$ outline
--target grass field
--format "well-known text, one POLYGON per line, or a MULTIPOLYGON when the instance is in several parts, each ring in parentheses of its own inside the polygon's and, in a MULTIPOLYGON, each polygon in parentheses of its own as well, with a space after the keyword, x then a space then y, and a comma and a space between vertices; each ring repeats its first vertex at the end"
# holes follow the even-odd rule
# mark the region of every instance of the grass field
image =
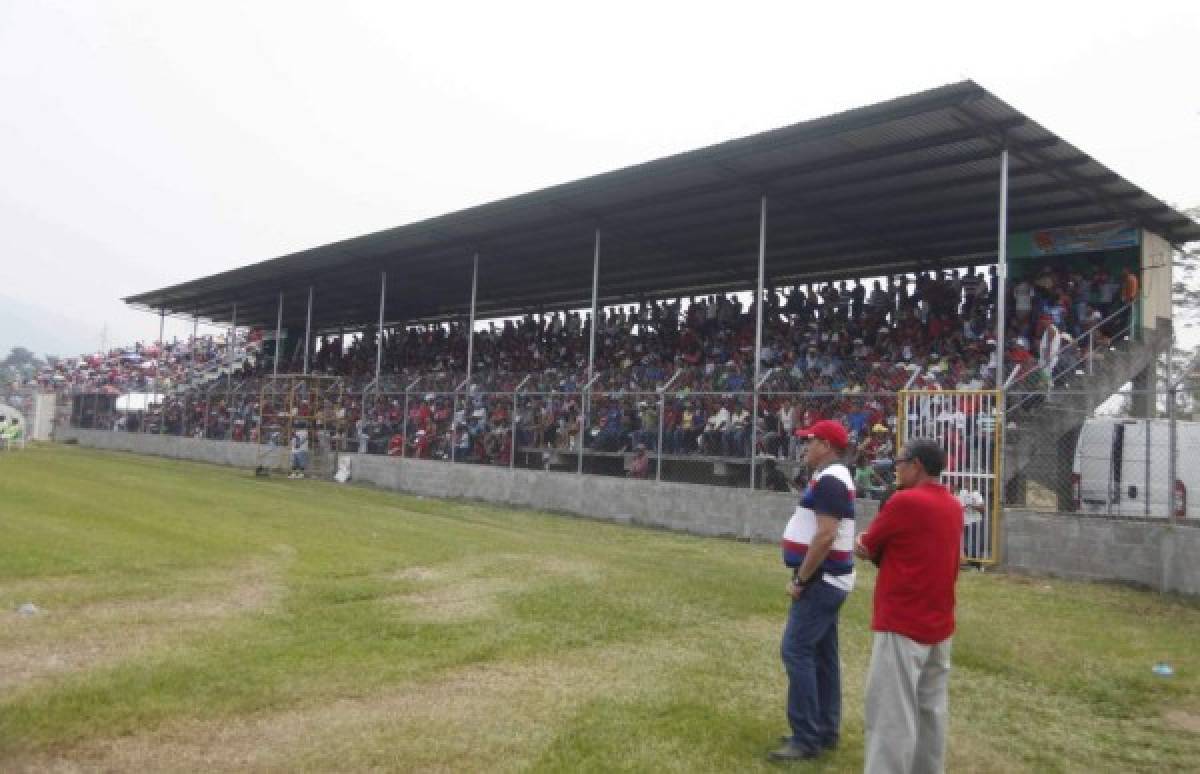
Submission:
MULTIPOLYGON (((786 609, 785 578, 775 547, 697 538, 481 505, 438 501, 310 481, 258 480, 242 471, 68 447, 40 447, 0 457, 0 770, 76 770, 731 771, 773 770, 762 756, 785 729, 778 643, 786 609), (44 611, 31 617, 14 612, 25 601, 44 611)), ((962 577, 951 691, 950 771, 1172 771, 1200 766, 1200 605, 1127 588, 971 573, 962 577), (1170 660, 1177 676, 1156 677, 1151 665, 1170 660)), ((862 690, 869 646, 868 615, 874 572, 867 568, 843 614, 841 635, 846 697, 842 748, 804 770, 862 770, 862 690)))

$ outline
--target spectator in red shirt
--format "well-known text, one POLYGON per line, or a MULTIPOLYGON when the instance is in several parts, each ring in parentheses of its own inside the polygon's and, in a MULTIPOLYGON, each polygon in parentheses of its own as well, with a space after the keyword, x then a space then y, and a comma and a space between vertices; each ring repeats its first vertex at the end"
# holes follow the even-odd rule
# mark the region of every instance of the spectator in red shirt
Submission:
POLYGON ((948 713, 947 694, 955 600, 964 519, 961 502, 937 480, 947 461, 942 448, 933 440, 919 439, 910 442, 895 462, 898 491, 881 510, 866 532, 856 540, 855 553, 880 565, 874 596, 872 628, 875 633, 866 691, 866 772, 940 772, 944 770, 945 733, 948 713))

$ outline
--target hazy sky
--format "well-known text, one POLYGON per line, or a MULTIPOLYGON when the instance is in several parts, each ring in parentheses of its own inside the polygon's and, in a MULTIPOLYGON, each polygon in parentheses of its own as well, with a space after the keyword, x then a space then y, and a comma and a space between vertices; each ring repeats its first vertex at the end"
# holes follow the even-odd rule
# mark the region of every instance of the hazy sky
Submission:
MULTIPOLYGON (((1151 193, 1177 206, 1200 204, 1200 2, 937 4, 805 3, 565 3, 241 2, 0 0, 0 356, 17 343, 70 355, 98 347, 105 327, 110 345, 155 337, 157 318, 125 308, 119 297, 576 178, 970 77, 1151 193)), ((190 330, 190 323, 168 321, 168 336, 190 330)))

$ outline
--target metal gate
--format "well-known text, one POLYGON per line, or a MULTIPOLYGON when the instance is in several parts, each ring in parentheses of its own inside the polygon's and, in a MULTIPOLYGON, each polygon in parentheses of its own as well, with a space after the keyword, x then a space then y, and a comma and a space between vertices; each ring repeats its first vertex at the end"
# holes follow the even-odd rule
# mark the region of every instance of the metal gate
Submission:
POLYGON ((961 391, 905 391, 900 392, 897 432, 899 450, 909 439, 924 438, 936 440, 946 453, 948 461, 940 479, 964 504, 963 556, 968 561, 989 564, 996 563, 1001 502, 1000 470, 1003 427, 1001 393, 995 390, 961 391))

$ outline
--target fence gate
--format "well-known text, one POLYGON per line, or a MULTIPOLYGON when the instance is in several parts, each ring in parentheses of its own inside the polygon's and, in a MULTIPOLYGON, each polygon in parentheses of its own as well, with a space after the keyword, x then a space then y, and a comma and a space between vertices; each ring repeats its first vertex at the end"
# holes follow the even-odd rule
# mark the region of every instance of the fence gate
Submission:
POLYGON ((965 391, 906 391, 900 393, 897 429, 898 449, 911 439, 925 438, 937 441, 946 453, 947 463, 940 480, 958 497, 964 508, 963 554, 967 560, 987 564, 996 563, 1002 487, 999 478, 1003 425, 999 390, 965 391))

